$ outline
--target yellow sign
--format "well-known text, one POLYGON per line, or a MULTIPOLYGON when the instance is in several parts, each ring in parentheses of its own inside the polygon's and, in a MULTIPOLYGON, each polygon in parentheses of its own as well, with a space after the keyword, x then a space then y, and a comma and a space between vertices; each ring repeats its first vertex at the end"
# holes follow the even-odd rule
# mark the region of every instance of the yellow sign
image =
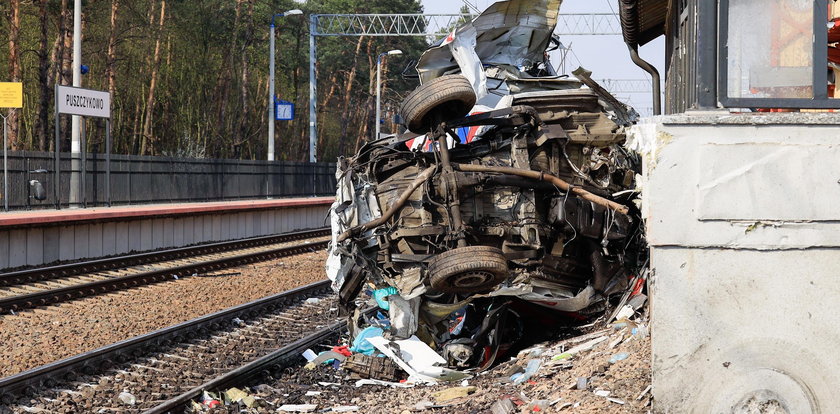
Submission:
POLYGON ((23 104, 23 86, 21 82, 0 82, 0 108, 22 108, 23 104))

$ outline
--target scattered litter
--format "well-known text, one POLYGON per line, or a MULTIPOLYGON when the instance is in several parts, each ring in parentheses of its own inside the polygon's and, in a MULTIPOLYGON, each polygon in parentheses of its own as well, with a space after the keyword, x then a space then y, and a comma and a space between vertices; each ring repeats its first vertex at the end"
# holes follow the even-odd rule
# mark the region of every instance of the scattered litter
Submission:
POLYGON ((317 409, 317 405, 313 404, 287 404, 281 405, 278 409, 278 411, 283 412, 313 412, 317 409))
POLYGON ((629 305, 625 305, 615 316, 615 320, 630 319, 635 313, 635 311, 633 307, 629 305))
POLYGON ((369 326, 358 333, 354 340, 352 345, 349 350, 356 353, 361 353, 367 355, 372 355, 375 350, 374 346, 367 340, 371 337, 380 336, 384 333, 382 328, 374 326, 369 326))
POLYGON ((218 398, 212 395, 209 392, 205 391, 202 394, 202 400, 201 404, 208 408, 214 408, 221 405, 221 403, 218 398))
POLYGON ((314 351, 310 349, 306 349, 302 354, 303 357, 309 362, 313 361, 317 356, 314 351))
POLYGON ((321 301, 321 299, 317 298, 309 298, 304 302, 307 304, 319 304, 321 301))
POLYGON ((577 378, 576 389, 579 390, 583 390, 587 389, 588 383, 588 378, 584 377, 579 377, 577 378))
POLYGON ((603 337, 596 338, 582 344, 576 346, 567 351, 553 357, 552 356, 552 360, 559 360, 566 359, 572 357, 578 353, 588 351, 594 348, 594 347, 602 342, 606 341, 609 337, 605 336, 601 336, 603 337))
POLYGON ((606 390, 602 390, 598 389, 599 390, 595 390, 594 393, 596 396, 603 397, 608 397, 611 393, 611 392, 606 390))
POLYGON ((355 387, 360 387, 364 385, 374 385, 394 387, 401 388, 409 388, 414 386, 414 384, 406 383, 401 383, 370 379, 361 379, 355 382, 355 387))
POLYGON ((607 400, 614 403, 622 405, 626 405, 625 401, 622 400, 617 398, 608 397, 607 400))
POLYGON ((516 409, 515 405, 509 398, 505 398, 497 401, 491 406, 491 410, 492 414, 508 414, 513 413, 516 409))
POLYGON ((317 396, 321 394, 321 392, 319 391, 307 391, 305 394, 305 396, 317 396))
POLYGON ((236 317, 232 319, 232 323, 235 325, 240 326, 244 326, 245 324, 245 322, 241 319, 237 317, 236 317))
POLYGON ((132 406, 136 404, 137 400, 135 396, 127 391, 128 390, 125 390, 119 394, 118 398, 123 404, 128 405, 132 405, 132 406))
POLYGON ((339 386, 342 384, 330 382, 318 382, 318 385, 325 387, 334 386, 339 386))
POLYGON ((649 385, 637 396, 636 400, 639 401, 649 392, 650 392, 651 388, 652 388, 651 385, 649 385))
POLYGON ((609 360, 609 364, 614 364, 620 361, 627 359, 630 355, 627 353, 620 353, 613 355, 609 360))
POLYGON ((361 407, 354 405, 346 405, 342 406, 338 406, 330 408, 328 412, 348 412, 359 411, 361 407))
POLYGON ((566 402, 568 403, 564 403, 557 407, 557 410, 562 410, 569 407, 572 407, 573 405, 572 403, 566 402))
POLYGON ((533 412, 542 412, 549 408, 550 404, 549 400, 534 400, 529 403, 527 407, 528 411, 533 412))
POLYGON ((237 388, 231 388, 224 392, 225 396, 228 401, 237 402, 248 396, 248 394, 242 390, 237 388))
POLYGON ((530 359, 523 373, 517 373, 511 376, 510 378, 513 383, 518 385, 528 380, 536 374, 540 368, 543 360, 537 359, 530 359))
POLYGON ((450 401, 457 398, 465 397, 477 391, 477 387, 473 386, 468 386, 466 387, 455 387, 449 388, 439 391, 433 393, 432 397, 439 403, 450 401))

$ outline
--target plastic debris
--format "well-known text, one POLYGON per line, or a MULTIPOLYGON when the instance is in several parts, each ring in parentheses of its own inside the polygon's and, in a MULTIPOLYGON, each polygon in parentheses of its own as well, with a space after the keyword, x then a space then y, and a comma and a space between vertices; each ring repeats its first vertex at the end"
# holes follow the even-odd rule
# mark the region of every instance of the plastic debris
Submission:
POLYGON ((379 307, 384 310, 389 310, 390 306, 387 297, 391 295, 396 295, 400 292, 394 287, 391 286, 381 289, 374 290, 372 294, 373 297, 379 307))
POLYGON ((432 397, 439 403, 450 401, 458 398, 465 397, 476 392, 478 387, 472 386, 468 386, 466 387, 455 387, 449 388, 433 393, 432 397))
POLYGON ((321 394, 321 392, 319 391, 307 391, 305 394, 305 396, 317 396, 321 394))
POLYGON ((125 390, 119 394, 117 398, 119 399, 119 401, 126 405, 132 405, 132 406, 136 404, 137 400, 135 396, 127 391, 128 390, 125 390))
POLYGON ((614 364, 620 361, 627 359, 630 355, 627 353, 620 353, 613 355, 609 360, 609 364, 614 364))
POLYGON ((625 401, 622 400, 617 398, 608 397, 607 400, 614 403, 622 405, 626 404, 625 401))
POLYGON ((598 389, 599 390, 595 390, 594 393, 596 396, 603 397, 608 397, 611 393, 611 392, 606 390, 602 390, 598 389))
POLYGON ((584 377, 577 377, 576 389, 580 390, 584 390, 587 389, 588 383, 588 378, 584 377))
POLYGON ((303 357, 309 362, 313 361, 317 356, 314 351, 310 349, 306 349, 302 354, 303 357))
POLYGON ((304 302, 307 304, 319 304, 321 301, 321 299, 317 298, 309 298, 304 302))
POLYGON ((375 348, 368 340, 371 337, 381 336, 384 332, 382 328, 371 326, 362 330, 355 338, 352 345, 349 349, 350 351, 367 355, 373 355, 375 348))
POLYGON ((221 405, 221 403, 218 398, 217 398, 206 391, 205 390, 202 394, 202 405, 203 405, 208 408, 214 408, 221 405))
POLYGON ((515 384, 521 384, 528 380, 536 374, 540 368, 542 363, 541 359, 532 359, 528 361, 528 362, 524 372, 515 374, 510 377, 511 381, 515 384))
POLYGON ((278 409, 278 411, 283 412, 313 412, 317 409, 317 405, 313 404, 287 404, 281 405, 278 409))
POLYGON ((244 326, 245 324, 245 322, 241 319, 237 317, 236 317, 232 319, 232 323, 235 325, 240 326, 244 326))

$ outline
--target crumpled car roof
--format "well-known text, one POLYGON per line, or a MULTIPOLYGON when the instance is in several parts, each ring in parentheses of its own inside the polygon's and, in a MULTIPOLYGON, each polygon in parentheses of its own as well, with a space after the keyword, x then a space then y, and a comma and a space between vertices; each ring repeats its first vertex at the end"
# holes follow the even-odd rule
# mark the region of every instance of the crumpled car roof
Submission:
MULTIPOLYGON (((475 50, 484 65, 506 65, 519 67, 525 64, 542 61, 557 22, 561 0, 510 0, 496 2, 472 21, 461 26, 455 31, 455 35, 476 31, 476 43, 475 50)), ((421 57, 416 68, 423 83, 442 75, 458 66, 445 40, 441 45, 429 49, 421 57)))

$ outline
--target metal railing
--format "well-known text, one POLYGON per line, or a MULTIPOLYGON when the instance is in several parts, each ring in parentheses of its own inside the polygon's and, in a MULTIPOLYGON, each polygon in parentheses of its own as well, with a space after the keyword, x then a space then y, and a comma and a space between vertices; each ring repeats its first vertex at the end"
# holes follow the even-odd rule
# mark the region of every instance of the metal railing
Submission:
MULTIPOLYGON (((178 158, 166 157, 111 155, 111 205, 214 201, 331 195, 335 192, 335 165, 331 163, 309 163, 305 162, 178 158)), ((54 154, 50 152, 8 151, 8 201, 10 210, 54 208, 69 206, 71 159, 70 153, 60 153, 60 200, 56 201, 54 195, 54 154), (46 200, 36 200, 34 187, 30 184, 33 179, 39 181, 45 190, 46 200)), ((88 154, 86 159, 84 207, 106 206, 108 202, 105 186, 106 174, 104 154, 88 154)))

